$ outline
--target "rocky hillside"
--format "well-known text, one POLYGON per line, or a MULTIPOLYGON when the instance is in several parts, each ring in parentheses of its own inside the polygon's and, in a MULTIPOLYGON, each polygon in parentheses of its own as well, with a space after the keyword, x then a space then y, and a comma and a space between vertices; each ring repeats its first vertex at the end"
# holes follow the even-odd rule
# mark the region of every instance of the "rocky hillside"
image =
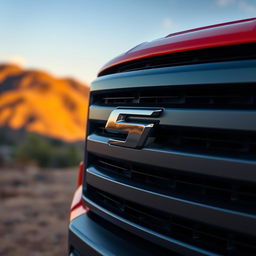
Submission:
POLYGON ((2 64, 0 67, 0 128, 9 129, 16 131, 26 131, 36 133, 50 138, 54 138, 69 142, 74 142, 83 140, 85 131, 85 123, 87 111, 88 91, 88 86, 84 85, 73 79, 63 79, 57 78, 46 72, 35 70, 25 70, 20 67, 13 65, 6 65, 2 64))

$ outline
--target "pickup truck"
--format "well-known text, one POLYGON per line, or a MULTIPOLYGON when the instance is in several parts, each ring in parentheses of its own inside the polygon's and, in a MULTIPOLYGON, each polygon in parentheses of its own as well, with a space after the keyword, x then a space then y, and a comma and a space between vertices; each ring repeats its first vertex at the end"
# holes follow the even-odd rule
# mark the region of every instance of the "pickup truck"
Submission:
POLYGON ((248 19, 188 30, 172 34, 160 39, 140 44, 109 62, 100 70, 97 79, 91 84, 88 122, 86 136, 84 163, 80 166, 78 184, 71 208, 69 231, 69 256, 130 256, 134 255, 187 256, 256 256, 256 19, 248 19))

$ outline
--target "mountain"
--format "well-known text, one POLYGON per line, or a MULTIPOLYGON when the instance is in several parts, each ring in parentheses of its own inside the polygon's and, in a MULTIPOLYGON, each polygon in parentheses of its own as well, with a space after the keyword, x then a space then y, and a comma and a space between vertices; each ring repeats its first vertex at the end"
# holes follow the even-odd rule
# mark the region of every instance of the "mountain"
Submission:
POLYGON ((47 72, 36 70, 25 70, 19 66, 6 64, 0 64, 0 129, 8 129, 16 131, 22 131, 36 133, 50 138, 59 139, 68 142, 74 142, 83 140, 85 133, 85 123, 87 112, 88 95, 89 87, 73 79, 64 79, 55 77, 47 72))

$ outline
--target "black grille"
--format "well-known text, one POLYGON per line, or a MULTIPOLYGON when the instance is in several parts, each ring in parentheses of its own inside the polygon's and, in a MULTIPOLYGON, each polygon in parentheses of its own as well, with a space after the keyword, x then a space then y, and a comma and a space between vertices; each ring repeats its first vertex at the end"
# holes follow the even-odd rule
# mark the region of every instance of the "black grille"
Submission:
POLYGON ((167 249, 149 242, 146 240, 137 236, 135 236, 132 234, 115 225, 110 222, 105 220, 105 219, 91 211, 89 211, 88 214, 92 220, 93 220, 98 223, 113 234, 120 238, 124 239, 133 245, 139 245, 140 248, 143 248, 144 252, 146 252, 148 256, 156 255, 156 251, 157 252, 157 256, 165 256, 169 255, 172 256, 184 256, 182 253, 182 255, 171 250, 171 251, 167 249))
POLYGON ((143 88, 132 90, 113 91, 100 93, 95 93, 93 97, 95 103, 93 104, 109 106, 123 106, 156 107, 186 108, 213 109, 256 109, 256 84, 220 84, 218 85, 199 85, 158 87, 157 90, 149 88, 143 88))
MULTIPOLYGON (((159 125, 152 134, 152 138, 155 138, 151 142, 147 144, 147 147, 171 150, 177 150, 181 152, 198 153, 200 154, 222 156, 243 159, 254 160, 256 156, 256 132, 229 130, 197 128, 191 127, 187 128, 183 127, 167 126, 163 126, 159 125)), ((104 131, 105 123, 99 122, 91 122, 91 131, 99 135, 114 138, 125 140, 126 136, 125 134, 117 134, 104 131)))
POLYGON ((153 145, 158 146, 169 149, 173 149, 190 152, 231 157, 246 159, 255 159, 256 153, 256 132, 241 131, 229 130, 213 129, 191 128, 177 127, 159 126, 156 130, 154 135, 156 139, 153 145))
POLYGON ((234 233, 230 231, 217 228, 204 224, 179 217, 170 215, 163 212, 156 211, 152 209, 130 202, 107 193, 89 186, 87 187, 87 196, 99 205, 112 212, 126 219, 172 238, 176 239, 201 248, 225 255, 240 256, 256 256, 256 251, 255 238, 234 233))
POLYGON ((199 175, 188 175, 177 170, 169 169, 154 168, 146 165, 139 165, 134 163, 117 160, 113 160, 97 156, 90 155, 90 161, 91 165, 101 172, 113 178, 130 185, 146 189, 151 191, 176 197, 191 201, 202 203, 213 206, 244 212, 256 214, 256 209, 255 205, 256 199, 256 186, 247 182, 237 182, 199 175))
POLYGON ((140 60, 136 60, 114 66, 103 71, 99 73, 99 76, 102 76, 116 73, 132 71, 146 69, 150 69, 164 67, 177 66, 182 65, 195 64, 208 63, 228 61, 250 59, 256 59, 256 44, 244 44, 242 45, 237 45, 225 47, 220 47, 189 51, 186 52, 174 53, 153 57, 144 58, 140 60))

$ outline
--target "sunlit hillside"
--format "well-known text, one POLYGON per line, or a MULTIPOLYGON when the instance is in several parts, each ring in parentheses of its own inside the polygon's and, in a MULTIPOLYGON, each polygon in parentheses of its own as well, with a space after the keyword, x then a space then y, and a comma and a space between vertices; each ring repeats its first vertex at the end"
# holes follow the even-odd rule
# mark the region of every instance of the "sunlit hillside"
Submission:
POLYGON ((63 79, 57 78, 50 74, 42 71, 32 70, 26 70, 14 65, 6 65, 2 64, 0 67, 0 127, 8 127, 14 130, 23 130, 35 133, 52 138, 63 140, 69 142, 73 142, 83 140, 85 132, 85 125, 88 95, 88 86, 84 85, 73 79, 63 79))

